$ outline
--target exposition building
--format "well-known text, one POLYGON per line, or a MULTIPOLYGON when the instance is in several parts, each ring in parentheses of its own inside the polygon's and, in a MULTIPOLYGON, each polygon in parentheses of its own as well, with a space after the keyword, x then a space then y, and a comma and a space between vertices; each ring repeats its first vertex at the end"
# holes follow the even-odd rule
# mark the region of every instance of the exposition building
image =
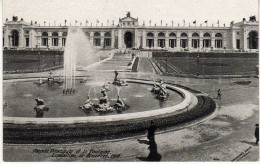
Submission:
MULTIPOLYGON (((146 49, 161 49, 173 51, 230 51, 235 51, 254 52, 258 51, 258 40, 259 24, 255 16, 251 16, 247 21, 244 17, 242 21, 237 23, 231 22, 229 27, 209 25, 203 26, 194 24, 185 26, 181 24, 164 26, 158 25, 145 25, 145 23, 138 24, 138 18, 132 18, 129 11, 125 18, 119 19, 118 25, 103 26, 103 24, 99 26, 86 24, 86 25, 79 25, 88 37, 91 43, 98 48, 103 49, 123 49, 127 48, 146 49)), ((69 25, 58 25, 54 26, 46 25, 40 25, 35 22, 27 23, 22 18, 19 22, 18 17, 14 16, 11 21, 6 20, 3 29, 3 43, 4 49, 56 49, 61 50, 65 47, 67 32, 69 25)))

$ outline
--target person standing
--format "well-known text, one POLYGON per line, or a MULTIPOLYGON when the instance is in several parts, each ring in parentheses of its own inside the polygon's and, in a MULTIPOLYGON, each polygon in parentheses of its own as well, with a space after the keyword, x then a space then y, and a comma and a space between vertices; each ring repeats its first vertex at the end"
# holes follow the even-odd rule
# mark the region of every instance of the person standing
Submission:
POLYGON ((217 92, 217 99, 220 99, 221 101, 222 92, 221 94, 221 90, 220 88, 217 92))
POLYGON ((155 135, 156 125, 155 127, 153 120, 152 122, 151 120, 150 125, 148 129, 148 134, 147 139, 148 137, 149 142, 154 142, 155 140, 155 135))
POLYGON ((259 124, 254 125, 256 126, 255 130, 256 144, 257 145, 259 141, 259 124))

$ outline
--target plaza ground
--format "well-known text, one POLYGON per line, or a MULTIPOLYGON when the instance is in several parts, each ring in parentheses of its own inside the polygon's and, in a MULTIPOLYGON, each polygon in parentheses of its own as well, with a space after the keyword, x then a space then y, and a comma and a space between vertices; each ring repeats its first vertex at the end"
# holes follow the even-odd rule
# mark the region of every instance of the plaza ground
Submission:
MULTIPOLYGON (((154 77, 157 80, 163 79, 164 81, 183 85, 208 94, 212 97, 216 98, 218 89, 222 89, 222 100, 215 99, 218 106, 218 109, 214 116, 207 118, 204 122, 176 131, 157 131, 155 136, 158 150, 162 157, 162 161, 233 161, 237 160, 242 161, 257 161, 259 157, 258 145, 253 144, 255 143, 254 132, 255 124, 259 122, 258 78, 253 77, 247 78, 237 78, 223 79, 219 78, 213 79, 206 79, 184 78, 168 76, 163 76, 155 74, 149 58, 144 58, 140 57, 138 68, 138 73, 128 72, 119 72, 119 78, 136 78, 153 80, 154 77), (233 83, 237 81, 252 81, 247 85, 240 85, 233 83)), ((149 153, 148 146, 137 140, 147 140, 145 135, 116 140, 87 143, 75 143, 63 145, 20 145, 4 144, 4 160, 7 161, 140 161, 138 157, 147 157, 149 153), (74 151, 84 149, 88 151, 92 150, 107 150, 116 155, 120 154, 120 158, 78 157, 54 157, 49 153, 36 154, 33 149, 49 149, 66 150, 70 149, 74 151)), ((7 79, 12 78, 27 77, 48 76, 48 72, 42 73, 18 74, 20 75, 9 74, 3 76, 7 79)), ((98 72, 98 75, 104 79, 113 78, 114 74, 112 70, 105 72, 98 72)), ((88 71, 87 75, 92 76, 96 75, 97 71, 88 71)), ((53 74, 59 76, 61 71, 57 70, 53 74)), ((86 75, 86 72, 78 72, 78 75, 86 75)), ((110 68, 117 69, 114 66, 110 68)), ((107 71, 111 69, 106 67, 107 71)))

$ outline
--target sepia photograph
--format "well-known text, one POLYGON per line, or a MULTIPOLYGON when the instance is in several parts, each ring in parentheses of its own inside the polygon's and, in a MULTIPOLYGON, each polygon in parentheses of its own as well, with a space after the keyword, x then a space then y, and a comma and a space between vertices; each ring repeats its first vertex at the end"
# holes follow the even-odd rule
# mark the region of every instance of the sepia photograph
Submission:
POLYGON ((55 0, 2 0, 2 108, 2 158, 4 162, 151 162, 254 162, 259 161, 259 12, 259 0, 253 0, 55 0))

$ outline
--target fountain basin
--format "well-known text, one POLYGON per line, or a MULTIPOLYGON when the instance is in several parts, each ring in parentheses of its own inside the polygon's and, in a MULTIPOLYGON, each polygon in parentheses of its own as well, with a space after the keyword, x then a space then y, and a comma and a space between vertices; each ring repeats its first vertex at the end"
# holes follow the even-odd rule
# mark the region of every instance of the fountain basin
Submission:
MULTIPOLYGON (((100 139, 108 139, 105 137, 112 135, 119 135, 143 131, 148 128, 150 120, 154 120, 157 125, 161 127, 169 124, 169 122, 174 122, 174 124, 184 123, 186 121, 192 118, 186 119, 184 114, 191 116, 195 119, 195 118, 204 113, 211 113, 216 109, 209 98, 210 104, 205 108, 197 108, 198 100, 194 94, 184 89, 168 84, 167 85, 167 89, 172 90, 181 95, 184 99, 178 104, 168 107, 140 112, 117 114, 107 115, 103 116, 79 117, 47 118, 17 117, 6 117, 5 115, 3 119, 4 123, 4 142, 13 143, 56 143, 65 140, 74 140, 77 138, 88 138, 97 137, 100 139), (194 110, 200 110, 197 115, 195 114, 189 114, 189 112, 194 112, 194 110)), ((140 80, 126 79, 127 83, 137 83, 143 85, 153 85, 153 82, 149 81, 140 80)))

